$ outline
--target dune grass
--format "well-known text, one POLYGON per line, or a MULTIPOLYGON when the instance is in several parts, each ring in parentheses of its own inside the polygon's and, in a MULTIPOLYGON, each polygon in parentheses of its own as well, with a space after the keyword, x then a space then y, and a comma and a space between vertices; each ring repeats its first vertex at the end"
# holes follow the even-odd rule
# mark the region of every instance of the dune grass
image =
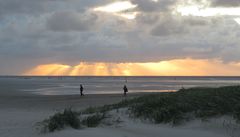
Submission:
POLYGON ((61 130, 67 127, 72 127, 70 128, 78 129, 86 127, 97 127, 105 117, 105 113, 98 113, 81 117, 81 116, 78 111, 74 111, 70 108, 66 109, 64 109, 63 112, 59 112, 41 122, 37 123, 38 126, 40 126, 40 130, 42 133, 53 132, 59 130, 61 130))
POLYGON ((44 121, 44 127, 48 129, 50 132, 61 129, 67 126, 78 129, 82 126, 90 127, 94 127, 98 126, 105 117, 105 113, 112 110, 122 108, 128 108, 131 116, 135 118, 139 118, 152 121, 157 124, 162 123, 169 123, 173 125, 181 124, 182 122, 190 120, 195 118, 199 118, 203 120, 214 117, 222 116, 226 115, 231 116, 238 122, 240 122, 240 86, 226 86, 228 87, 210 88, 200 88, 180 89, 179 91, 175 92, 146 95, 136 98, 122 101, 118 103, 109 105, 105 105, 100 107, 89 107, 84 110, 79 112, 75 112, 70 109, 66 109, 63 113, 57 113, 48 119, 44 121), (86 115, 90 115, 80 120, 81 115, 86 115))
POLYGON ((182 89, 177 92, 168 93, 164 93, 157 95, 151 95, 140 97, 135 100, 135 103, 130 106, 130 110, 135 117, 143 118, 151 120, 156 123, 167 123, 178 124, 185 120, 193 118, 198 118, 205 119, 213 117, 227 115, 232 116, 238 121, 240 121, 240 86, 227 86, 229 87, 211 88, 198 88, 182 89))
POLYGON ((88 116, 81 121, 81 123, 87 127, 97 127, 105 117, 105 113, 96 113, 96 114, 88 116))
POLYGON ((105 113, 112 110, 122 108, 127 107, 135 103, 136 103, 136 98, 133 99, 123 100, 121 102, 114 104, 105 105, 98 107, 93 107, 91 106, 87 108, 82 111, 79 112, 79 114, 86 114, 101 113, 105 113))
POLYGON ((60 130, 66 127, 71 127, 75 129, 81 128, 80 127, 80 121, 76 112, 75 112, 70 109, 66 109, 62 112, 59 112, 57 113, 40 123, 38 124, 42 125, 42 131, 45 132, 52 132, 58 130, 60 130))

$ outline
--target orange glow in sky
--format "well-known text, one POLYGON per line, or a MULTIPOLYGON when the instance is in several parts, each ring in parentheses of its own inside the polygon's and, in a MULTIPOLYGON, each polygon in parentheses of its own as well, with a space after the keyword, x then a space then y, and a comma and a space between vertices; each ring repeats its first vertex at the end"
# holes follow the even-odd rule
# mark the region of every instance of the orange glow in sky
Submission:
POLYGON ((226 64, 218 60, 205 60, 183 59, 175 59, 177 60, 163 61, 159 62, 139 63, 102 63, 104 62, 93 63, 83 62, 75 66, 71 66, 59 64, 46 64, 37 66, 23 73, 23 75, 37 75, 41 76, 45 75, 54 76, 62 75, 77 76, 131 76, 195 76, 222 75, 233 76, 240 75, 240 63, 230 63, 226 64))

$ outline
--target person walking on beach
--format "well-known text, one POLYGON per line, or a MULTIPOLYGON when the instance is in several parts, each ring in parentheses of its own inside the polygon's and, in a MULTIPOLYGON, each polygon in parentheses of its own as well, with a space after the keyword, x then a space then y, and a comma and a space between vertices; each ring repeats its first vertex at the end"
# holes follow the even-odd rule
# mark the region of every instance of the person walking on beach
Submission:
POLYGON ((80 85, 80 95, 83 96, 84 96, 83 91, 84 88, 83 87, 81 83, 80 85))
POLYGON ((126 96, 126 94, 128 91, 128 89, 126 85, 125 84, 123 88, 124 92, 124 96, 126 96))

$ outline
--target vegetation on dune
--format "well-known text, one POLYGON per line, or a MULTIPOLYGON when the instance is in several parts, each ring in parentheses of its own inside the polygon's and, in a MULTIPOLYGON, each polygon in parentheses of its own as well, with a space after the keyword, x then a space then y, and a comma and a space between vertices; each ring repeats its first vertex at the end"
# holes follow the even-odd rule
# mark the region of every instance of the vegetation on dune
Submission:
POLYGON ((65 109, 63 112, 59 112, 39 123, 37 125, 41 127, 41 131, 44 133, 49 132, 53 132, 57 130, 61 130, 65 128, 66 127, 71 127, 75 129, 79 129, 83 127, 94 127, 98 126, 105 117, 105 114, 103 113, 98 113, 86 116, 81 119, 81 115, 78 112, 74 111, 70 108, 69 109, 65 109))
POLYGON ((86 126, 89 127, 97 127, 105 117, 105 113, 102 114, 98 113, 97 114, 89 116, 83 119, 81 123, 86 126))
POLYGON ((84 110, 78 113, 81 114, 86 114, 101 113, 105 113, 112 110, 122 108, 127 107, 135 103, 136 103, 136 98, 132 99, 126 100, 124 100, 118 103, 114 104, 106 105, 98 107, 89 107, 84 110))
POLYGON ((230 87, 210 88, 198 88, 182 89, 177 92, 171 93, 165 93, 157 95, 151 95, 140 97, 136 99, 135 103, 130 106, 130 109, 134 116, 152 120, 156 123, 168 123, 177 124, 192 117, 200 118, 205 119, 217 116, 229 115, 234 117, 238 121, 240 121, 240 86, 228 86, 230 87))
POLYGON ((56 130, 60 130, 66 127, 67 126, 71 127, 75 129, 81 128, 80 127, 80 121, 76 112, 75 112, 70 109, 65 109, 62 113, 60 112, 57 113, 40 123, 41 124, 43 125, 43 131, 45 132, 50 131, 48 132, 52 132, 56 130))
POLYGON ((106 105, 99 107, 90 107, 80 112, 74 112, 70 109, 63 110, 63 113, 57 113, 53 116, 43 122, 45 128, 50 132, 61 129, 67 126, 78 129, 82 126, 90 127, 94 127, 98 126, 105 117, 105 114, 109 111, 116 109, 123 108, 128 108, 131 116, 136 118, 140 118, 153 121, 155 123, 170 123, 174 125, 179 124, 184 121, 186 121, 195 118, 199 118, 205 120, 212 117, 221 116, 225 115, 232 116, 238 122, 240 122, 240 86, 227 86, 229 87, 211 88, 199 88, 181 89, 177 92, 165 93, 161 93, 149 95, 145 95, 137 98, 126 100, 116 104, 106 105), (83 115, 88 115, 81 120, 80 118, 83 115))

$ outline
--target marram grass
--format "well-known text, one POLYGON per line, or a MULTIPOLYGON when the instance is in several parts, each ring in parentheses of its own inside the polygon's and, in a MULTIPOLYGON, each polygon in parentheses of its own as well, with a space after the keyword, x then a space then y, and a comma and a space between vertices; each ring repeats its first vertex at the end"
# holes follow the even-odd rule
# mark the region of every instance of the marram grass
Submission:
POLYGON ((42 122, 43 127, 48 131, 52 132, 56 130, 60 130, 67 126, 77 129, 81 128, 82 126, 89 127, 94 127, 98 126, 105 117, 106 113, 114 109, 124 108, 128 108, 130 113, 131 117, 149 120, 156 124, 161 123, 169 123, 173 125, 181 124, 181 123, 195 118, 199 118, 205 120, 209 118, 227 115, 232 117, 238 122, 240 122, 240 86, 226 86, 228 87, 210 88, 199 88, 181 89, 177 92, 165 93, 161 93, 146 95, 132 99, 122 101, 118 103, 109 105, 105 105, 100 107, 90 107, 80 112, 74 111, 70 109, 66 109, 61 113, 57 113, 42 122), (90 116, 81 119, 81 115, 88 115, 90 116))

